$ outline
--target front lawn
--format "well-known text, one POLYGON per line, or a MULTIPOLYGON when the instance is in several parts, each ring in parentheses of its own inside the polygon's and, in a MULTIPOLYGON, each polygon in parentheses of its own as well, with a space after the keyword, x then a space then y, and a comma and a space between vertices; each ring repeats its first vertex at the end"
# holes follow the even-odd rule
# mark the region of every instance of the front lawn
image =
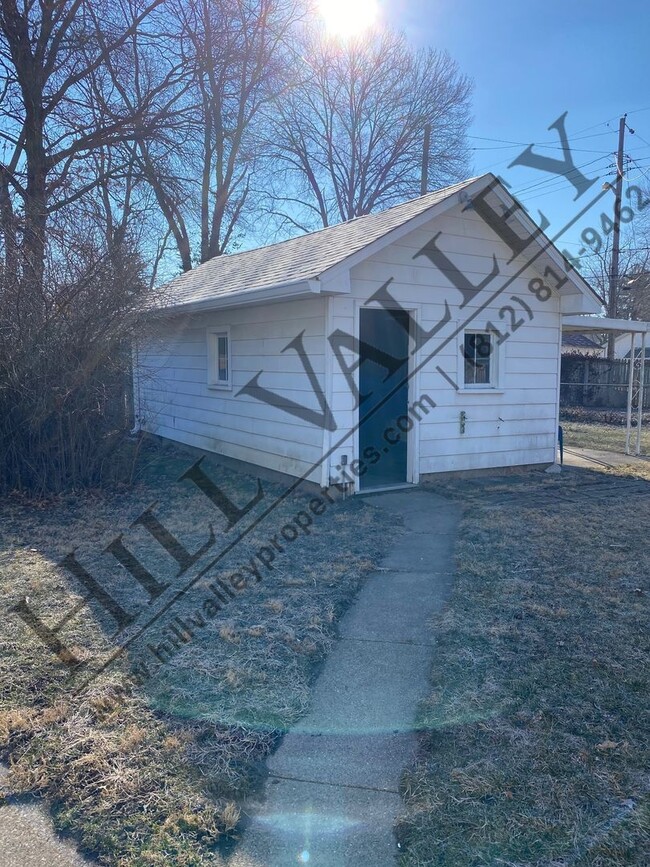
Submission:
MULTIPOLYGON (((158 581, 172 584, 161 602, 184 583, 177 578, 178 564, 143 527, 128 528, 155 501, 152 513, 192 554, 206 542, 213 524, 218 553, 286 490, 278 484, 264 483, 264 499, 228 533, 222 513, 190 482, 176 480, 197 459, 175 448, 148 445, 139 457, 137 485, 119 492, 62 497, 48 504, 7 500, 0 506, 0 591, 3 625, 0 641, 0 757, 11 764, 7 794, 38 793, 47 801, 58 829, 69 834, 102 864, 124 867, 221 864, 220 847, 239 827, 241 801, 264 773, 263 761, 283 733, 309 707, 311 682, 332 641, 338 619, 392 538, 384 514, 357 498, 310 508, 314 495, 292 494, 242 539, 120 657, 77 696, 73 690, 114 648, 115 621, 100 608, 82 607, 59 634, 69 650, 86 664, 71 682, 65 669, 9 607, 24 597, 41 620, 51 627, 82 600, 83 587, 56 563, 75 548, 78 560, 128 612, 140 608, 139 625, 155 608, 144 591, 104 548, 122 531, 125 544, 158 581), (233 576, 253 561, 261 577, 233 592, 233 576), (264 547, 269 567, 254 559, 264 547)), ((202 467, 238 507, 250 502, 258 489, 255 478, 229 471, 207 458, 202 467)))
MULTIPOLYGON (((585 423, 565 421, 561 421, 564 434, 564 444, 567 448, 574 447, 620 452, 624 453, 626 441, 626 425, 606 424, 589 422, 585 423)), ((644 422, 641 433, 641 454, 646 455, 650 454, 650 427, 644 422)), ((636 427, 632 427, 631 436, 631 451, 635 452, 636 442, 636 427)))
POLYGON ((649 696, 650 484, 606 474, 566 469, 560 477, 536 474, 444 484, 437 490, 464 501, 466 508, 457 551, 458 572, 452 598, 435 625, 436 648, 430 697, 421 705, 419 758, 402 778, 406 810, 397 828, 405 867, 471 867, 499 865, 514 867, 646 867, 650 850, 649 696))

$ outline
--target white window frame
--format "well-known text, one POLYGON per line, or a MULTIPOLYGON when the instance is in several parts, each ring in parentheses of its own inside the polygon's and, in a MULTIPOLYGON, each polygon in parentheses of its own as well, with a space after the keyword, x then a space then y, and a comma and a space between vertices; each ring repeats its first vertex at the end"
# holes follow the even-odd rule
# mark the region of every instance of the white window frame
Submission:
POLYGON ((499 390, 500 376, 500 351, 501 347, 497 344, 497 334, 493 331, 483 328, 466 328, 462 334, 462 342, 460 346, 461 366, 461 380, 459 383, 461 392, 484 392, 488 391, 492 392, 499 390), (490 341, 491 352, 489 357, 490 361, 489 369, 490 373, 490 380, 486 383, 467 383, 465 380, 465 366, 466 360, 464 351, 466 336, 476 334, 487 335, 490 341))
POLYGON ((210 389, 225 390, 232 390, 232 359, 230 329, 229 325, 220 327, 210 328, 206 331, 207 350, 207 384, 210 389), (218 377, 218 343, 220 338, 225 338, 227 346, 227 380, 221 380, 218 377))

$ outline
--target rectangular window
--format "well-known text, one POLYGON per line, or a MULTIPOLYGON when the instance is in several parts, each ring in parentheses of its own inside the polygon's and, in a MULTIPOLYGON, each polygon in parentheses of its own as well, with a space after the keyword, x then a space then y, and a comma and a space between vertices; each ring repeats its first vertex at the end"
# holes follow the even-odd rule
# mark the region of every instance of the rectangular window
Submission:
POLYGON ((231 388, 231 369, 230 346, 230 337, 228 329, 208 330, 207 338, 208 342, 208 385, 213 388, 222 388, 227 389, 231 388))
POLYGON ((469 386, 489 386, 493 385, 494 370, 492 357, 494 349, 494 336, 487 332, 465 332, 464 337, 463 351, 464 361, 464 385, 469 386))

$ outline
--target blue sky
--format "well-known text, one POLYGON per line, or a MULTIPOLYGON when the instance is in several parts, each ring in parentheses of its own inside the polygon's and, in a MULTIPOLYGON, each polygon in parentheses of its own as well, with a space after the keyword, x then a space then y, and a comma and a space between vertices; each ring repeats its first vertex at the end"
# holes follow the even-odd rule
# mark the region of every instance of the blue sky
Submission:
MULTIPOLYGON (((491 171, 504 177, 534 216, 539 207, 551 222, 549 234, 560 230, 601 188, 603 180, 613 180, 613 161, 617 144, 619 115, 628 112, 628 123, 638 134, 626 136, 626 153, 638 162, 632 164, 628 182, 650 186, 650 4, 645 0, 575 2, 507 0, 486 3, 481 0, 380 0, 381 10, 391 23, 404 30, 414 44, 447 50, 474 81, 473 120, 471 131, 475 174, 491 171), (599 176, 599 182, 575 203, 575 190, 566 181, 532 168, 507 166, 530 143, 547 143, 546 155, 561 157, 558 136, 547 127, 567 110, 566 128, 576 164, 589 177, 599 176)), ((586 226, 599 226, 601 210, 613 210, 613 195, 609 192, 589 214, 579 220, 557 243, 577 254, 582 245, 580 234, 586 226)))

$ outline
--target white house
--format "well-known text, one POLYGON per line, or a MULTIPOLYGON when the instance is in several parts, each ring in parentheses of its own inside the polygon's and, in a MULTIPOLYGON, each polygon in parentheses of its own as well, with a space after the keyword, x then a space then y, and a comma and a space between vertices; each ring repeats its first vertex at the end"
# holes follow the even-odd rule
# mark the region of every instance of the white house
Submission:
MULTIPOLYGON (((622 359, 629 358, 631 353, 631 333, 622 333, 617 336, 614 343, 615 349, 615 359, 622 359)), ((635 357, 639 357, 641 353, 641 345, 638 336, 635 342, 635 357)), ((650 359, 650 345, 645 347, 645 353, 646 359, 650 359)))
POLYGON ((549 464, 555 462, 563 315, 599 313, 602 303, 493 175, 488 174, 388 209, 271 246, 214 259, 170 282, 150 337, 138 345, 135 389, 140 427, 162 437, 320 484, 345 481, 353 491, 411 483, 438 472, 549 464))

